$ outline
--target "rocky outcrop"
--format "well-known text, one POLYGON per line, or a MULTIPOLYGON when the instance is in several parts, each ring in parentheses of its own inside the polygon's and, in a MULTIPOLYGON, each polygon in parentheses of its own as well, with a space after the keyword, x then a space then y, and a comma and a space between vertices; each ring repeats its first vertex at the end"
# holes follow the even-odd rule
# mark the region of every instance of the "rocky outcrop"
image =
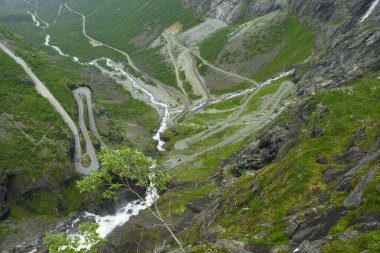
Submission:
POLYGON ((196 10, 199 13, 203 13, 207 12, 210 7, 211 0, 182 0, 185 6, 196 10))
POLYGON ((347 207, 354 206, 358 207, 363 201, 364 190, 367 185, 374 179, 376 171, 378 170, 379 166, 380 165, 377 165, 372 168, 361 178, 359 182, 349 196, 345 199, 344 204, 347 207))
POLYGON ((231 168, 232 173, 236 176, 241 176, 246 171, 255 171, 259 170, 270 163, 278 160, 286 154, 287 147, 294 141, 295 141, 299 133, 299 127, 303 120, 301 114, 302 109, 300 112, 299 117, 289 120, 277 125, 269 130, 262 133, 256 138, 257 142, 251 142, 244 148, 234 154, 224 162, 225 165, 231 168))
POLYGON ((242 0, 187 0, 186 2, 188 6, 190 6, 195 9, 199 12, 207 12, 207 17, 221 20, 228 24, 236 23, 246 17, 252 19, 269 13, 277 10, 286 8, 288 5, 288 0, 274 0, 270 1, 266 0, 256 0, 252 1, 242 0))
POLYGON ((366 74, 378 69, 380 65, 380 33, 377 28, 380 23, 380 18, 379 14, 380 8, 376 8, 374 12, 363 22, 359 22, 373 1, 371 0, 357 0, 353 1, 333 0, 308 0, 302 1, 290 0, 290 13, 297 16, 300 22, 311 29, 315 36, 315 52, 310 63, 312 67, 302 77, 301 82, 310 89, 310 82, 316 84, 319 88, 339 84, 366 74))
POLYGON ((310 61, 310 69, 298 77, 308 90, 338 84, 366 74, 380 67, 380 33, 377 28, 380 23, 379 6, 373 12, 364 22, 359 22, 372 4, 373 0, 357 0, 353 1, 335 0, 307 0, 303 1, 293 0, 256 0, 252 1, 240 0, 188 0, 191 6, 199 11, 203 11, 210 18, 219 19, 229 24, 237 23, 244 18, 253 19, 271 12, 289 7, 289 14, 297 16, 298 21, 313 31, 315 42, 315 49, 310 61), (311 88, 310 83, 317 84, 311 88))
POLYGON ((251 18, 259 16, 264 15, 277 10, 286 8, 288 5, 289 0, 270 0, 272 1, 264 0, 257 0, 250 3, 250 1, 246 4, 248 5, 247 9, 248 9, 247 13, 251 18))
POLYGON ((223 0, 213 0, 211 3, 209 17, 221 20, 228 24, 230 24, 239 21, 241 18, 241 11, 242 1, 240 0, 231 0, 227 1, 223 0))
POLYGON ((293 242, 299 243, 305 240, 311 241, 320 239, 327 235, 329 229, 337 223, 337 222, 346 212, 344 208, 338 208, 332 208, 327 210, 321 214, 315 212, 314 216, 310 216, 310 220, 306 220, 301 223, 298 226, 290 236, 293 242))

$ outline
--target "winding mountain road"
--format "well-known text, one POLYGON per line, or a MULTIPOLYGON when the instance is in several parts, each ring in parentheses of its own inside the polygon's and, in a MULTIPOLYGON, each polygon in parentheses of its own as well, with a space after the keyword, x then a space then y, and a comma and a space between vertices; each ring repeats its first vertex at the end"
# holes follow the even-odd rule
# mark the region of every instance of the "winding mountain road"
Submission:
POLYGON ((166 85, 154 78, 149 76, 147 73, 145 73, 138 68, 133 62, 130 56, 125 52, 112 46, 100 41, 95 39, 87 34, 86 29, 86 16, 79 12, 74 10, 65 3, 64 6, 66 8, 70 11, 82 17, 82 32, 84 36, 88 39, 93 46, 103 46, 108 48, 116 52, 117 52, 126 57, 128 64, 137 72, 142 74, 154 82, 158 85, 162 87, 166 90, 171 92, 174 96, 179 97, 184 103, 184 107, 181 113, 174 118, 171 122, 175 124, 177 124, 178 119, 184 114, 185 114, 188 109, 189 105, 189 103, 186 97, 179 91, 172 87, 166 85))
MULTIPOLYGON (((9 56, 19 64, 30 78, 35 85, 36 90, 42 97, 46 98, 55 109, 61 116, 64 121, 70 129, 74 137, 75 144, 74 165, 77 172, 86 175, 90 174, 91 172, 99 169, 99 164, 93 147, 91 141, 88 142, 87 138, 88 136, 87 129, 83 133, 86 140, 86 148, 91 160, 91 165, 88 167, 84 167, 81 162, 81 145, 80 141, 79 132, 75 123, 68 114, 58 101, 43 83, 39 79, 33 72, 27 64, 22 58, 17 56, 10 50, 0 41, 0 48, 9 56)), ((78 105, 80 121, 84 124, 83 119, 83 104, 81 98, 80 100, 81 101, 78 105)), ((81 127, 82 130, 86 128, 81 127)))
MULTIPOLYGON (((87 88, 85 87, 76 88, 73 92, 75 98, 78 105, 78 111, 82 111, 83 112, 83 101, 81 97, 82 96, 84 96, 86 100, 87 109, 89 125, 91 131, 95 137, 99 142, 101 146, 104 146, 104 144, 97 129, 94 118, 93 113, 92 106, 91 91, 87 88)), ((83 116, 80 116, 79 121, 83 121, 84 124, 84 121, 83 116)), ((79 113, 79 114, 83 114, 84 113, 79 113)))
POLYGON ((196 64, 195 60, 190 53, 186 52, 187 57, 192 60, 192 70, 194 74, 194 75, 198 80, 198 81, 201 85, 206 95, 206 99, 201 106, 196 107, 185 117, 184 122, 191 118, 194 114, 202 110, 207 106, 208 106, 211 101, 211 95, 205 82, 201 76, 200 75, 196 66, 196 64))
MULTIPOLYGON (((73 93, 78 107, 79 125, 80 129, 85 140, 87 154, 88 154, 91 160, 91 163, 88 168, 83 167, 80 159, 74 161, 75 167, 83 174, 85 174, 88 170, 93 171, 98 169, 99 168, 99 164, 98 160, 96 156, 96 152, 93 145, 88 132, 87 129, 84 119, 84 110, 83 101, 81 97, 79 96, 82 94, 87 94, 85 89, 83 88, 79 88, 73 91, 73 93)), ((88 110, 89 118, 90 120, 90 111, 92 112, 92 108, 89 108, 90 110, 88 110)))
POLYGON ((188 145, 189 144, 193 143, 194 141, 203 140, 208 137, 221 131, 230 126, 231 126, 231 123, 237 120, 245 110, 252 99, 260 90, 262 86, 260 86, 254 91, 256 92, 251 93, 244 103, 240 106, 239 111, 235 113, 230 117, 224 121, 213 126, 206 130, 186 139, 180 141, 176 143, 175 147, 177 148, 175 149, 185 149, 188 145))
POLYGON ((207 66, 214 69, 215 70, 224 74, 249 82, 255 85, 259 85, 259 83, 254 80, 248 78, 231 72, 224 70, 216 66, 211 64, 205 59, 200 55, 196 53, 192 50, 181 44, 172 36, 170 36, 170 39, 177 45, 184 50, 190 53, 191 53, 197 57, 207 66))
MULTIPOLYGON (((282 89, 277 92, 276 93, 257 114, 262 114, 267 108, 263 108, 272 105, 272 106, 267 113, 266 113, 251 124, 244 128, 234 135, 225 139, 219 143, 213 146, 207 148, 199 152, 189 156, 182 156, 180 160, 174 159, 168 161, 165 165, 166 168, 171 169, 176 167, 184 163, 191 161, 200 156, 206 153, 225 146, 233 143, 240 140, 245 137, 252 131, 268 122, 273 114, 280 104, 283 98, 290 90, 294 88, 294 83, 286 81, 282 83, 282 87, 287 87, 284 89, 282 89)), ((226 128, 236 124, 230 124, 225 127, 226 128)))
POLYGON ((166 33, 163 33, 163 37, 164 37, 167 43, 166 44, 167 49, 173 66, 175 70, 176 78, 177 83, 184 95, 187 97, 186 91, 185 90, 183 86, 183 81, 180 76, 179 69, 179 65, 178 67, 177 61, 174 56, 172 51, 170 39, 168 38, 166 33))

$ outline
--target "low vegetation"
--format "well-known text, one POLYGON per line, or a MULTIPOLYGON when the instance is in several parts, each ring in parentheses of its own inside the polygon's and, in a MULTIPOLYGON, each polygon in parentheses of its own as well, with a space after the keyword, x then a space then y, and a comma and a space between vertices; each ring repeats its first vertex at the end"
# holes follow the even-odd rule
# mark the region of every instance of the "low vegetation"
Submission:
POLYGON ((215 62, 217 59, 220 53, 228 41, 228 37, 230 34, 236 27, 230 26, 228 27, 222 28, 217 31, 207 38, 200 43, 199 48, 201 53, 204 58, 211 62, 215 62))
POLYGON ((272 77, 276 74, 289 69, 296 64, 300 64, 310 56, 312 52, 314 45, 313 36, 311 32, 306 28, 299 24, 295 16, 291 16, 287 18, 283 24, 282 32, 283 38, 286 43, 284 47, 282 47, 278 55, 267 65, 261 70, 257 73, 254 76, 257 81, 263 81, 268 78, 272 77))
POLYGON ((198 23, 193 19, 196 15, 193 10, 185 8, 180 1, 169 0, 147 0, 143 1, 139 0, 112 2, 97 0, 84 0, 82 1, 70 1, 70 6, 83 13, 87 16, 88 33, 96 38, 120 49, 129 52, 133 51, 137 48, 146 48, 159 34, 173 23, 179 21, 183 26, 184 31, 198 23), (90 7, 95 5, 95 9, 90 7), (141 39, 136 39, 139 35, 141 39))
MULTIPOLYGON (((288 151, 284 158, 263 168, 257 175, 242 176, 231 185, 222 190, 223 204, 219 209, 214 227, 219 225, 226 229, 219 234, 219 238, 233 238, 245 241, 260 232, 267 235, 263 237, 256 237, 250 240, 255 243, 273 245, 283 245, 288 239, 284 232, 285 223, 283 219, 289 211, 294 209, 303 210, 308 206, 313 205, 315 199, 324 191, 333 189, 334 185, 325 184, 321 182, 322 171, 325 167, 315 161, 320 155, 328 158, 330 167, 340 168, 344 165, 333 162, 332 156, 345 150, 351 145, 355 145, 366 152, 379 134, 380 122, 377 116, 380 113, 379 82, 376 78, 364 78, 344 88, 320 93, 311 98, 310 102, 312 110, 307 113, 307 121, 301 130, 301 134, 288 151), (354 135, 360 127, 365 129, 365 137, 357 139, 354 135), (311 132, 314 128, 320 129, 323 134, 317 137, 312 137, 311 132), (260 188, 253 193, 251 190, 256 179, 260 188), (276 224, 269 227, 259 225, 261 224, 276 224), (238 224, 245 224, 244 228, 238 224), (369 106, 360 106, 364 104, 369 106)), ((347 219, 360 215, 378 212, 380 200, 376 193, 375 187, 379 180, 378 176, 374 181, 366 187, 363 205, 357 210, 353 210, 329 232, 335 234, 347 229, 347 219)), ((371 244, 369 238, 376 238, 378 232, 367 235, 361 235, 356 239, 345 241, 337 241, 325 246, 325 252, 344 252, 343 248, 351 252, 358 252, 355 247, 364 248, 371 244), (361 241, 361 245, 357 245, 349 250, 347 249, 357 240, 361 241)), ((286 117, 280 117, 279 121, 289 118, 288 112, 286 117)), ((341 193, 345 195, 343 199, 348 196, 346 191, 341 193)))
POLYGON ((300 64, 312 54, 313 46, 313 35, 308 29, 299 24, 295 16, 287 16, 282 11, 269 21, 265 19, 259 20, 253 26, 252 31, 247 32, 243 40, 231 39, 230 41, 228 37, 233 35, 238 26, 230 26, 219 30, 203 41, 199 46, 202 56, 206 59, 216 64, 221 64, 233 66, 237 64, 241 67, 250 64, 258 59, 257 57, 271 52, 270 61, 264 65, 258 70, 249 74, 257 81, 263 81, 293 67, 296 64, 300 64))

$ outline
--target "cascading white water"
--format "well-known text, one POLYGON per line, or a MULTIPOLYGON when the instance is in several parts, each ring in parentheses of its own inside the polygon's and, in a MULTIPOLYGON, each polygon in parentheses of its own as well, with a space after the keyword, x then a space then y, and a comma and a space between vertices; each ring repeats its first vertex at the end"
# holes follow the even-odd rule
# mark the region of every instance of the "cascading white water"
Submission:
POLYGON ((375 9, 378 4, 379 4, 380 0, 375 0, 367 11, 360 20, 360 23, 367 19, 372 13, 375 9))
POLYGON ((51 45, 50 44, 50 35, 46 35, 45 39, 45 43, 44 44, 49 47, 53 48, 59 55, 66 57, 73 58, 71 59, 75 62, 78 62, 79 64, 79 59, 78 57, 74 57, 64 53, 62 51, 59 47, 51 45))
MULTIPOLYGON (((115 62, 110 59, 106 58, 101 58, 94 60, 89 63, 81 63, 78 57, 68 55, 63 52, 60 48, 56 46, 50 45, 50 35, 46 35, 45 40, 45 45, 52 48, 60 55, 66 57, 72 58, 73 61, 79 63, 83 65, 91 65, 96 67, 102 71, 103 73, 107 73, 112 76, 119 75, 123 76, 132 83, 133 88, 135 88, 139 90, 148 96, 151 104, 161 107, 164 111, 164 114, 157 131, 153 137, 158 143, 156 148, 160 151, 165 151, 164 147, 165 143, 160 137, 163 132, 167 129, 170 116, 169 106, 167 104, 157 101, 151 92, 139 85, 137 81, 129 74, 124 70, 124 66, 122 64, 115 62), (103 68, 97 63, 100 60, 104 60, 107 62, 107 66, 114 70, 114 74, 110 71, 103 68)), ((125 82, 124 80, 118 79, 119 82, 125 82)))
MULTIPOLYGON (((52 48, 62 56, 72 58, 74 61, 84 65, 91 65, 100 69, 104 73, 108 71, 110 75, 123 76, 132 83, 133 88, 137 89, 144 93, 148 96, 151 103, 164 109, 164 115, 159 128, 153 138, 158 141, 157 149, 163 152, 165 143, 161 140, 160 135, 166 130, 170 116, 168 105, 167 105, 156 100, 153 94, 138 84, 138 82, 130 75, 125 71, 123 65, 115 62, 107 58, 103 58, 95 60, 89 63, 81 63, 77 57, 74 57, 64 53, 59 47, 50 45, 50 35, 46 35, 44 44, 52 48), (101 67, 97 62, 100 60, 106 60, 107 66, 114 70, 111 72, 101 67)), ((155 187, 151 185, 147 190, 144 201, 140 200, 136 200, 128 203, 117 211, 114 215, 101 216, 96 214, 86 213, 85 216, 88 217, 93 218, 99 226, 97 232, 103 239, 115 228, 124 224, 133 216, 137 215, 140 211, 149 207, 157 200, 159 196, 155 187)), ((85 248, 89 248, 93 245, 82 245, 77 249, 85 248)), ((77 220, 73 222, 73 226, 78 222, 77 220)), ((119 79, 120 83, 123 80, 119 79)))
POLYGON ((30 14, 33 20, 33 21, 37 27, 40 27, 40 22, 39 22, 34 14, 28 11, 26 12, 29 14, 30 14))
POLYGON ((101 58, 93 61, 88 64, 97 68, 106 74, 113 77, 118 76, 123 76, 126 80, 118 78, 115 79, 120 83, 124 83, 128 82, 128 81, 132 83, 132 87, 138 90, 147 95, 151 104, 161 107, 164 111, 164 114, 158 129, 156 133, 152 138, 158 142, 157 147, 158 151, 165 151, 164 146, 165 142, 161 140, 161 134, 167 129, 170 116, 169 106, 167 104, 157 101, 151 92, 139 85, 137 81, 129 74, 124 70, 123 64, 115 62, 110 59, 106 58, 101 58), (112 71, 104 68, 97 63, 100 59, 106 61, 106 65, 114 71, 112 71))
POLYGON ((85 213, 85 216, 88 217, 94 218, 99 227, 97 231, 100 237, 105 238, 108 234, 112 232, 113 229, 124 224, 133 216, 138 215, 139 212, 151 206, 159 197, 156 188, 152 186, 150 186, 146 193, 144 201, 138 200, 133 201, 128 203, 117 211, 114 215, 101 216, 89 213, 85 213))
MULTIPOLYGON (((121 76, 125 79, 118 78, 118 81, 122 83, 130 82, 134 88, 148 96, 150 103, 163 109, 164 113, 158 129, 153 138, 158 142, 157 147, 158 150, 163 151, 165 142, 161 140, 160 136, 167 128, 170 116, 169 107, 167 104, 160 102, 153 96, 153 94, 139 84, 136 79, 126 72, 123 65, 106 58, 97 59, 89 63, 81 63, 78 58, 64 53, 59 47, 50 45, 50 35, 46 35, 45 40, 45 45, 54 49, 61 56, 72 58, 73 61, 81 64, 94 66, 101 70, 102 72, 114 77, 117 76, 121 76), (106 60, 107 65, 111 70, 106 69, 102 67, 97 63, 100 60, 106 60)), ((153 204, 159 196, 156 189, 151 186, 146 193, 144 201, 140 200, 133 201, 128 203, 117 211, 114 215, 101 216, 89 213, 85 216, 93 218, 100 225, 97 231, 101 237, 105 238, 113 229, 126 223, 132 216, 137 215, 140 211, 145 209, 153 204)), ((253 88, 227 95, 226 99, 228 99, 246 94, 253 90, 253 88)), ((295 70, 280 74, 278 77, 261 84, 266 86, 266 84, 290 74, 295 70)), ((83 247, 88 247, 92 245, 86 245, 83 247)), ((199 107, 204 106, 201 103, 199 107)), ((59 9, 58 16, 60 11, 59 9)))
MULTIPOLYGON (((253 87, 237 92, 226 94, 217 100, 212 101, 211 104, 215 104, 220 102, 223 101, 237 97, 242 96, 251 92, 256 89, 256 87, 253 87)), ((260 84, 260 86, 264 86, 269 84, 284 77, 288 76, 294 73, 296 69, 292 69, 292 70, 285 72, 280 73, 280 74, 275 77, 271 79, 269 79, 264 82, 260 84)))

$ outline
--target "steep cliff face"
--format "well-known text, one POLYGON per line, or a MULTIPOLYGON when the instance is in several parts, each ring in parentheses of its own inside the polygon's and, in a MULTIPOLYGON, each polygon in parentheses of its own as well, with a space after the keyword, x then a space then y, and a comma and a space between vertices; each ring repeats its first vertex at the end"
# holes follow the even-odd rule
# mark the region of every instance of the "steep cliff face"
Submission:
POLYGON ((368 18, 362 20, 372 4, 372 0, 342 1, 328 1, 324 0, 314 1, 291 1, 290 5, 291 7, 290 12, 298 17, 300 22, 310 27, 315 34, 316 44, 315 54, 312 58, 310 71, 303 76, 304 82, 312 82, 318 85, 323 86, 339 83, 344 80, 348 80, 368 73, 379 68, 380 56, 380 33, 378 29, 380 22, 379 7, 375 8, 368 18))
POLYGON ((207 17, 221 20, 228 24, 239 22, 244 18, 254 19, 253 18, 267 14, 270 12, 286 8, 288 5, 288 0, 275 0, 271 1, 263 0, 256 0, 252 1, 246 0, 186 0, 186 5, 187 5, 195 9, 199 12, 203 12, 207 17))
POLYGON ((271 12, 289 7, 289 14, 296 16, 299 22, 309 28, 315 36, 315 43, 316 47, 313 54, 309 60, 309 70, 300 77, 304 84, 312 82, 318 87, 323 87, 328 85, 340 83, 345 80, 351 80, 357 77, 379 68, 380 54, 380 33, 377 28, 380 23, 380 17, 379 15, 380 7, 376 6, 371 14, 364 21, 362 19, 375 1, 369 0, 343 1, 321 0, 314 1, 312 0, 301 1, 291 0, 277 0, 273 1, 261 0, 252 1, 238 0, 201 0, 203 1, 193 0, 192 5, 200 10, 207 11, 207 16, 211 18, 219 19, 229 24, 237 23, 244 18, 253 19, 271 12), (209 9, 204 7, 209 5, 209 9))
MULTIPOLYGON (((249 141, 246 146, 219 164, 217 175, 201 184, 218 184, 218 189, 196 204, 190 201, 186 205, 186 211, 176 231, 187 246, 189 252, 361 252, 366 248, 380 249, 374 238, 378 238, 380 226, 378 219, 380 211, 378 193, 380 188, 378 166, 380 159, 380 145, 377 110, 372 105, 379 106, 379 35, 379 5, 364 21, 363 18, 372 4, 371 0, 344 1, 320 0, 262 1, 216 0, 203 2, 199 10, 206 10, 209 5, 208 16, 232 24, 240 21, 246 17, 251 19, 282 8, 313 32, 315 46, 313 54, 297 68, 296 80, 299 91, 294 103, 281 120, 272 123, 249 141), (347 86, 343 89, 332 90, 342 84, 347 86), (314 91, 318 94, 313 97, 307 96, 314 91), (335 246, 343 241, 345 246, 335 246), (360 79, 364 76, 372 76, 367 79, 360 79), (364 244, 355 244, 358 239, 364 244)), ((144 219, 143 231, 149 230, 151 234, 142 240, 147 253, 154 250, 153 241, 160 241, 169 248, 175 243, 157 237, 162 231, 150 231, 150 219, 144 219)), ((128 242, 120 231, 109 238, 109 244, 119 249, 140 246, 133 242, 128 242)), ((134 219, 122 229, 128 232, 138 233, 141 220, 134 219)), ((172 186, 171 191, 179 191, 182 186, 172 186)), ((113 247, 103 252, 116 251, 113 247)), ((196 6, 199 1, 193 0, 192 5, 196 6)))

